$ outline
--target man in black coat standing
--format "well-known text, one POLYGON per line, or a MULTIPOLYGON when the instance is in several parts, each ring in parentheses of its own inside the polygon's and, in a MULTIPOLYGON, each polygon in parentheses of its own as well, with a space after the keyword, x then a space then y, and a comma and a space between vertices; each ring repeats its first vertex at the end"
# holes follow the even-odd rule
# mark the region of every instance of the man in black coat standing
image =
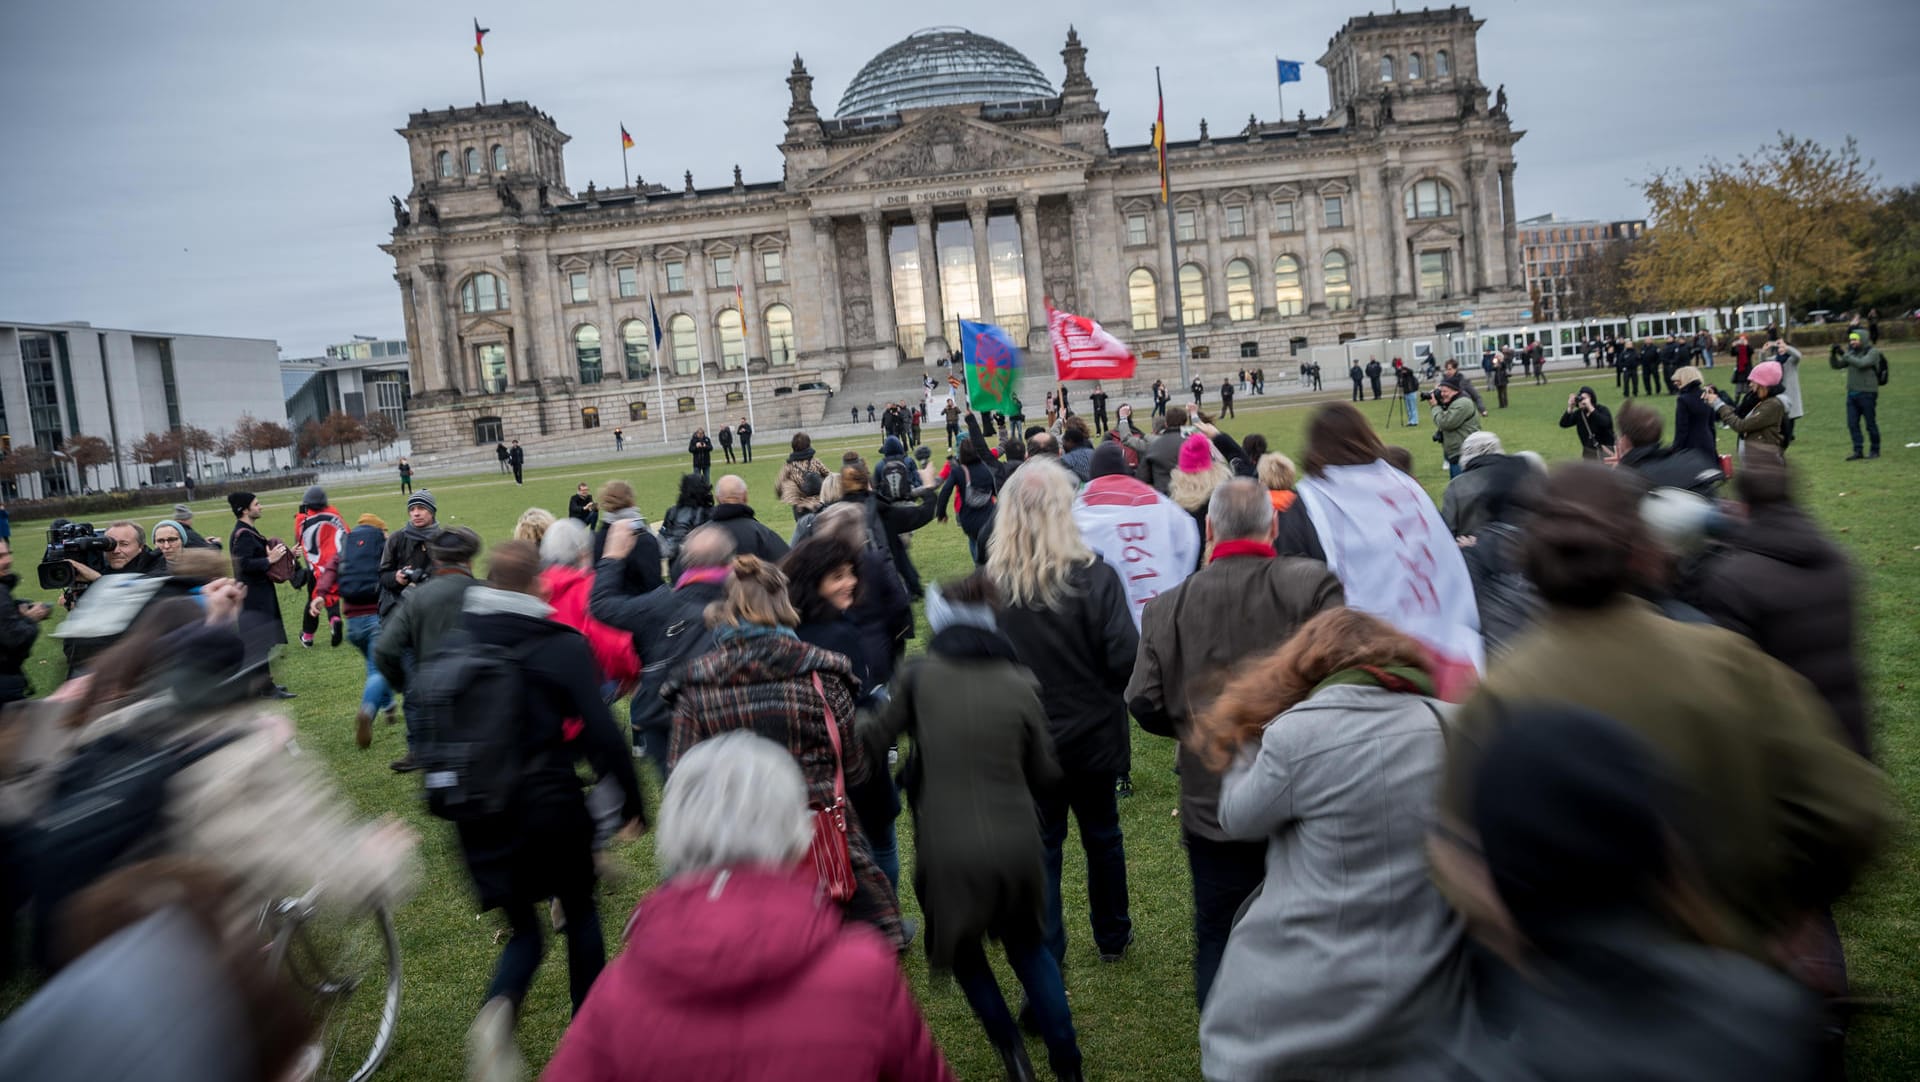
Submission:
POLYGON ((1364 387, 1364 371, 1356 360, 1355 360, 1350 362, 1349 375, 1352 385, 1351 401, 1360 402, 1365 400, 1364 387))
POLYGON ((1374 401, 1382 398, 1382 382, 1383 368, 1376 358, 1371 358, 1365 369, 1371 388, 1371 396, 1374 401))
POLYGON ((1196 374, 1190 384, 1189 389, 1193 397, 1195 407, 1203 406, 1205 386, 1200 376, 1196 374))
POLYGON ((735 463, 736 459, 734 451, 734 434, 731 428, 723 424, 717 432, 717 439, 723 452, 725 462, 729 464, 735 463))
POLYGON ((710 522, 726 531, 733 539, 737 555, 753 555, 770 562, 777 562, 787 554, 788 546, 782 538, 756 519, 753 509, 747 503, 748 489, 744 480, 735 475, 725 475, 715 485, 716 504, 710 522))
MULTIPOLYGON (((242 669, 250 669, 266 661, 273 647, 287 642, 274 580, 269 575, 269 568, 289 553, 284 543, 268 542, 255 525, 264 512, 257 498, 250 492, 233 492, 227 498, 237 519, 227 546, 237 581, 246 588, 238 629, 245 646, 242 669)), ((293 693, 269 680, 266 696, 273 698, 293 698, 293 693)))
POLYGON ((1235 390, 1232 381, 1223 380, 1220 390, 1222 403, 1221 412, 1221 417, 1231 417, 1235 416, 1233 405, 1235 390))
POLYGON ((746 418, 742 418, 737 427, 736 432, 740 447, 741 459, 742 463, 752 463, 752 445, 753 427, 746 418))
POLYGON ((1108 427, 1108 419, 1107 408, 1108 396, 1100 384, 1096 383, 1090 397, 1096 434, 1104 433, 1108 427))
POLYGON ((516 439, 511 445, 509 452, 508 462, 511 467, 516 485, 523 485, 524 452, 516 439))

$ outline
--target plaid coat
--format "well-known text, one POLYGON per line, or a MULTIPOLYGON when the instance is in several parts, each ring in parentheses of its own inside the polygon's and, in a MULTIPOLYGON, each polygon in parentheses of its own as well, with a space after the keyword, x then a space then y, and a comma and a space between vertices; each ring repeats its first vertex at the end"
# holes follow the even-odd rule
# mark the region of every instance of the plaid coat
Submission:
MULTIPOLYGON (((685 751, 706 738, 737 730, 748 730, 786 747, 800 767, 812 806, 825 807, 833 800, 835 762, 821 697, 814 689, 811 676, 817 672, 840 731, 843 770, 848 787, 867 778, 870 763, 853 731, 855 682, 849 661, 841 654, 822 650, 786 634, 757 630, 719 643, 712 651, 690 661, 660 692, 673 711, 669 766, 676 765, 685 751)), ((896 895, 874 860, 856 816, 848 814, 848 842, 857 885, 848 915, 876 926, 898 948, 904 949, 905 941, 896 895)))

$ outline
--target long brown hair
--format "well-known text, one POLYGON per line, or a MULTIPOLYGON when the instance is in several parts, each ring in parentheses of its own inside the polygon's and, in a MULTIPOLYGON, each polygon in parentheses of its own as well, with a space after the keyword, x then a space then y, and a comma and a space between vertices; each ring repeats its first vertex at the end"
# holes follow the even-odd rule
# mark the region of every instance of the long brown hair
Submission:
POLYGON ((1306 444, 1301 463, 1306 476, 1319 478, 1329 466, 1362 465, 1384 458, 1385 446, 1360 411, 1349 403, 1339 402, 1321 406, 1310 416, 1306 436, 1306 444))
POLYGON ((1302 625, 1291 639, 1272 652, 1247 659, 1187 735, 1188 746, 1211 771, 1224 771, 1242 746, 1259 741, 1269 721, 1307 699, 1315 687, 1338 671, 1364 666, 1428 668, 1426 651, 1420 644, 1379 619, 1358 610, 1344 607, 1326 610, 1302 625))
POLYGON ((748 554, 733 559, 722 599, 709 604, 704 611, 706 624, 711 628, 756 626, 793 628, 799 625, 801 619, 789 599, 787 578, 776 564, 748 554))

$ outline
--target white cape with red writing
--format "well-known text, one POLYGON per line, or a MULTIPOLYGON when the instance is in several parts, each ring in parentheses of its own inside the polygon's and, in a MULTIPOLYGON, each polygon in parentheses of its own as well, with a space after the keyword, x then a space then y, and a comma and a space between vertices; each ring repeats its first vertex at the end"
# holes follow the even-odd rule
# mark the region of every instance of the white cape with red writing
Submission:
POLYGON ((1056 365, 1056 376, 1058 381, 1079 380, 1128 379, 1134 375, 1136 359, 1129 349, 1094 320, 1054 309, 1049 303, 1047 309, 1049 337, 1056 365))
POLYGON ((1157 490, 1130 477, 1116 474, 1093 479, 1079 491, 1071 515, 1086 544, 1119 574, 1127 594, 1129 611, 1138 630, 1147 601, 1176 587, 1196 568, 1201 546, 1200 530, 1191 515, 1157 490))
POLYGON ((1456 542, 1423 487, 1382 460, 1367 465, 1327 467, 1322 478, 1302 478, 1297 486, 1299 496, 1316 530, 1330 570, 1341 580, 1348 606, 1378 616, 1426 646, 1434 656, 1441 697, 1457 701, 1484 670, 1484 650, 1476 602, 1466 565, 1456 542))

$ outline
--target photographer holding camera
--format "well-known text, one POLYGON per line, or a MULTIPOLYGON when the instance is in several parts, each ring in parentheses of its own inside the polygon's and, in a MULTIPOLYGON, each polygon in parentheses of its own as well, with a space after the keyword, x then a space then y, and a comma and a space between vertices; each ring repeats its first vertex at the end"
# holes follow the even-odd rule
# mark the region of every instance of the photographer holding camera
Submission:
POLYGON ((407 503, 408 525, 390 534, 381 558, 379 570, 380 593, 379 612, 383 622, 410 590, 428 579, 431 562, 428 551, 428 544, 443 531, 437 523, 437 505, 430 491, 423 488, 411 494, 407 503))
MULTIPOLYGON (((105 556, 103 561, 73 559, 73 543, 67 544, 61 554, 71 569, 71 584, 64 588, 61 601, 64 607, 71 609, 86 586, 105 575, 165 573, 165 561, 159 554, 145 545, 145 533, 142 527, 132 521, 120 520, 109 525, 94 546, 87 546, 87 538, 76 539, 79 545, 98 549, 105 556)), ((49 560, 53 559, 56 545, 49 544, 49 560)), ((90 532, 90 527, 78 523, 74 528, 90 532)))
POLYGON ((10 540, 0 539, 0 706, 26 699, 33 691, 21 670, 40 632, 39 625, 50 616, 50 606, 44 603, 16 601, 11 591, 18 585, 18 577, 14 572, 10 540))

